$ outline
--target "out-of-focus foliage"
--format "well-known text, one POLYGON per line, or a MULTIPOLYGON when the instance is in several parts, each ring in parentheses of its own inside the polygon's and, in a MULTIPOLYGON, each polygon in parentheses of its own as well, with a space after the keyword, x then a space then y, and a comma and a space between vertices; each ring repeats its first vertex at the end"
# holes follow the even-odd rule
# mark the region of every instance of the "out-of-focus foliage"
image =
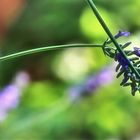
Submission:
MULTIPOLYGON (((75 85, 84 85, 90 74, 98 75, 98 72, 108 66, 108 64, 112 65, 109 58, 105 57, 101 49, 97 48, 75 48, 73 49, 66 49, 31 55, 5 62, 0 63, 0 74, 1 72, 0 85, 1 88, 0 93, 2 95, 9 84, 13 84, 12 78, 17 77, 17 73, 22 70, 26 71, 30 78, 30 81, 23 90, 16 85, 19 91, 20 97, 18 105, 13 108, 8 108, 6 116, 2 114, 4 118, 0 125, 0 139, 11 139, 18 140, 22 139, 45 140, 91 140, 95 139, 99 140, 110 139, 133 139, 139 135, 140 127, 139 129, 140 114, 139 110, 140 104, 140 95, 138 94, 134 97, 131 96, 128 88, 122 89, 119 85, 119 80, 114 78, 115 80, 110 84, 99 87, 94 91, 86 96, 73 100, 68 90, 75 85)), ((8 30, 4 39, 1 39, 1 55, 4 55, 22 50, 57 44, 79 43, 102 43, 107 36, 93 14, 85 1, 77 0, 72 0, 68 1, 64 0, 26 0, 24 3, 24 8, 8 30)), ((132 40, 139 40, 140 17, 138 17, 140 4, 139 0, 105 0, 95 0, 103 17, 109 26, 110 30, 115 34, 120 30, 128 30, 132 32, 132 40)), ((5 103, 9 101, 5 97, 5 103)), ((23 80, 23 76, 18 82, 23 80)))
MULTIPOLYGON (((82 16, 81 17, 81 29, 82 29, 84 34, 93 40, 93 39, 97 41, 102 43, 106 38, 104 37, 106 37, 103 31, 103 29, 99 23, 95 16, 93 16, 93 13, 90 8, 86 8, 88 9, 85 9, 82 16), (88 19, 90 19, 90 23, 89 21, 88 19), (93 24, 95 25, 93 28, 93 24)), ((107 22, 109 27, 112 29, 113 29, 114 32, 117 32, 118 28, 118 24, 115 23, 115 19, 114 21, 110 19, 112 18, 111 17, 113 16, 113 14, 109 14, 108 16, 108 12, 102 8, 102 9, 98 7, 103 16, 105 21, 107 22)))

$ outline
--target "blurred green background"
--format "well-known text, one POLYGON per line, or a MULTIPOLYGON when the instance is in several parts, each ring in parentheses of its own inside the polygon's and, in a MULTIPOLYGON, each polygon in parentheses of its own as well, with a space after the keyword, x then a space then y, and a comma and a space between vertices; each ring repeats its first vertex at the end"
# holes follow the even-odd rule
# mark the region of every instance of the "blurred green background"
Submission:
MULTIPOLYGON (((84 96, 73 101, 69 91, 73 86, 81 84, 92 74, 96 75, 101 70, 113 63, 109 58, 105 57, 101 49, 97 48, 71 48, 41 53, 23 57, 0 63, 0 85, 1 89, 0 104, 0 140, 21 140, 25 139, 30 140, 101 140, 126 140, 140 138, 140 113, 139 109, 140 105, 140 95, 138 94, 134 97, 131 96, 129 88, 123 88, 119 86, 121 79, 113 79, 111 84, 101 86, 88 96, 84 96), (8 85, 16 86, 16 92, 7 89, 8 85), (19 95, 13 99, 12 97, 17 93, 19 95), (8 92, 8 97, 2 98, 8 92), (18 75, 22 72, 22 76, 18 75), (7 104, 7 108, 3 105, 7 104), (11 104, 8 107, 7 103, 11 104)), ((11 2, 7 0, 0 0, 0 44, 1 56, 24 50, 51 45, 74 43, 90 43, 101 44, 106 40, 107 36, 93 14, 86 1, 76 0, 72 0, 68 1, 64 0, 11 0, 11 2)), ((134 45, 139 44, 140 26, 140 19, 138 15, 140 12, 140 1, 136 0, 94 0, 98 8, 113 34, 116 34, 120 30, 127 30, 133 34, 127 39, 134 41, 134 45)))

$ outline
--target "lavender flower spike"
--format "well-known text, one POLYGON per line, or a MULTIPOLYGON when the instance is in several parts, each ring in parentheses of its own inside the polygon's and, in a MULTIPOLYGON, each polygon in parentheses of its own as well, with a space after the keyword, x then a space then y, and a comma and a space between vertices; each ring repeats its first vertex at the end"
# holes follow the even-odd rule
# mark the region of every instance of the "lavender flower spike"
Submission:
POLYGON ((140 48, 136 47, 134 47, 134 53, 135 55, 140 57, 140 48))
POLYGON ((122 36, 128 37, 130 34, 130 32, 126 31, 119 31, 118 34, 117 34, 114 36, 116 39, 122 36))

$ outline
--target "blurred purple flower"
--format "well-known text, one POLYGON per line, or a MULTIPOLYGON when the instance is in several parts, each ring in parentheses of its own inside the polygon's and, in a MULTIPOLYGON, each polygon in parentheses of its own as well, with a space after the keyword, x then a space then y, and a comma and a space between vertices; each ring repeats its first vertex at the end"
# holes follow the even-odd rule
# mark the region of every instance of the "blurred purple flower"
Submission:
POLYGON ((18 105, 19 101, 20 93, 20 89, 18 88, 14 85, 10 85, 8 86, 4 89, 1 91, 0 96, 0 110, 1 108, 7 110, 8 110, 12 108, 14 108, 18 105))
POLYGON ((22 90, 29 82, 29 78, 28 74, 24 72, 19 72, 21 73, 18 73, 11 84, 7 86, 2 90, 0 92, 0 121, 2 121, 7 117, 8 113, 11 109, 13 109, 17 107, 20 101, 20 97, 22 92, 22 90))
POLYGON ((12 109, 16 107, 18 105, 20 97, 20 89, 18 88, 14 85, 9 85, 3 89, 0 93, 0 118, 1 122, 7 115, 7 112, 12 109))
POLYGON ((130 32, 126 31, 120 31, 114 36, 116 39, 123 36, 128 37, 130 34, 130 32))
POLYGON ((107 67, 109 68, 106 68, 102 70, 96 75, 91 76, 87 81, 86 80, 85 87, 87 92, 91 92, 95 90, 101 86, 110 84, 113 80, 114 79, 114 75, 115 75, 111 68, 112 67, 107 67))
POLYGON ((83 96, 86 96, 91 95, 92 91, 93 92, 102 86, 110 84, 114 79, 114 75, 115 75, 114 71, 112 71, 112 68, 114 67, 108 67, 102 70, 96 75, 92 75, 84 82, 83 83, 83 84, 75 86, 70 88, 68 93, 69 93, 70 98, 72 101, 77 99, 83 96))

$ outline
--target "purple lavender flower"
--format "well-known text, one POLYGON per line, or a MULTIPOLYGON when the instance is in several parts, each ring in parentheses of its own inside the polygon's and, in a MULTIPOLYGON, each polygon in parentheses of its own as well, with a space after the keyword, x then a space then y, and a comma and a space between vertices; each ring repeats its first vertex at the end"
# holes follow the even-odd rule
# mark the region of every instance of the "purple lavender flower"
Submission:
POLYGON ((113 81, 115 73, 112 71, 112 67, 107 67, 109 68, 106 68, 100 71, 97 75, 93 75, 88 78, 84 83, 83 81, 83 84, 70 88, 69 92, 70 98, 72 101, 77 99, 83 96, 86 96, 91 95, 92 92, 96 90, 100 87, 111 83, 113 81))
POLYGON ((117 53, 115 57, 115 60, 119 62, 119 64, 123 67, 121 68, 127 69, 129 65, 129 61, 123 57, 121 53, 117 53))
MULTIPOLYGON (((112 58, 119 63, 118 64, 116 67, 116 72, 118 72, 116 77, 118 78, 122 75, 123 75, 123 79, 120 85, 124 87, 129 86, 131 86, 131 91, 132 95, 135 95, 135 92, 138 91, 140 92, 140 80, 139 76, 140 70, 140 63, 139 59, 140 55, 140 48, 134 47, 134 50, 125 50, 131 43, 132 42, 127 42, 124 44, 122 44, 118 43, 118 47, 116 48, 114 45, 113 47, 108 44, 114 43, 112 41, 112 39, 108 39, 104 42, 103 47, 103 52, 107 55, 112 58), (118 48, 119 46, 121 50, 121 53, 118 48), (136 55, 137 56, 132 56, 132 55, 136 55), (129 67, 130 65, 131 63, 131 67, 129 67)), ((113 37, 116 39, 120 37, 124 36, 126 37, 130 35, 130 32, 124 31, 120 31, 113 37)))
POLYGON ((0 120, 2 120, 8 115, 6 115, 8 111, 14 108, 18 105, 20 97, 20 89, 18 88, 14 85, 8 85, 7 87, 3 89, 0 93, 0 120))
POLYGON ((126 31, 120 31, 114 36, 116 39, 122 36, 128 37, 130 34, 130 32, 126 31))
POLYGON ((114 74, 115 75, 111 68, 112 67, 107 67, 109 68, 106 68, 99 72, 96 76, 94 75, 92 76, 87 80, 85 85, 86 89, 87 92, 91 92, 97 89, 101 86, 109 84, 113 81, 114 74))
POLYGON ((4 89, 1 91, 0 98, 0 109, 3 108, 6 110, 10 110, 8 109, 14 108, 18 105, 19 101, 20 93, 20 89, 18 88, 14 85, 10 85, 8 86, 4 89))
POLYGON ((0 98, 0 108, 4 108, 6 110, 10 110, 8 109, 14 108, 18 105, 19 101, 20 93, 20 89, 18 88, 14 85, 10 85, 8 86, 1 91, 0 98))
POLYGON ((136 47, 134 47, 134 54, 140 57, 140 48, 136 47))
POLYGON ((13 109, 17 107, 19 103, 21 94, 22 93, 22 89, 29 83, 29 78, 28 74, 24 72, 19 72, 21 73, 18 73, 11 84, 7 86, 2 90, 0 92, 0 121, 2 121, 7 117, 8 113, 11 109, 13 109))

